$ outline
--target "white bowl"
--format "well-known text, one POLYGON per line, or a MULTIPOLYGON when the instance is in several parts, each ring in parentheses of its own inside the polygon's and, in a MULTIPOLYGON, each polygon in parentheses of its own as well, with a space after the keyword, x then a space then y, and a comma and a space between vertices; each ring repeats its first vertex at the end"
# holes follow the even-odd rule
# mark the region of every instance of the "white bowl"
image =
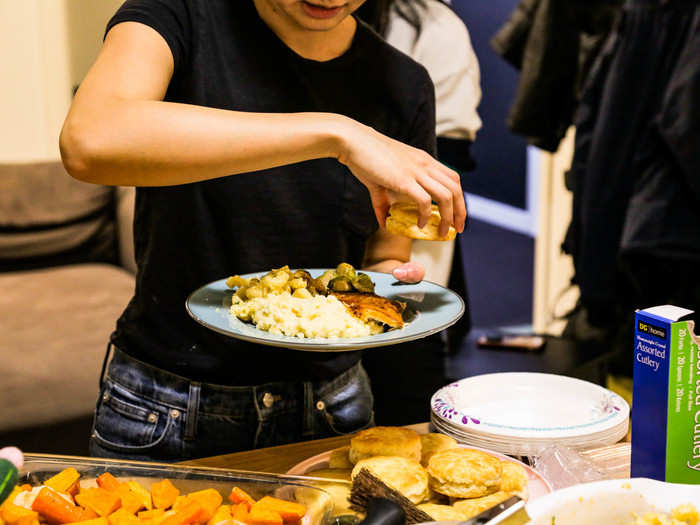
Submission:
POLYGON ((582 484, 553 492, 527 505, 527 510, 532 520, 532 525, 550 525, 554 522, 558 525, 620 525, 633 523, 633 513, 641 513, 649 511, 657 511, 668 512, 674 507, 681 504, 692 503, 700 510, 700 485, 687 485, 666 483, 644 478, 634 478, 623 480, 611 480, 582 484))

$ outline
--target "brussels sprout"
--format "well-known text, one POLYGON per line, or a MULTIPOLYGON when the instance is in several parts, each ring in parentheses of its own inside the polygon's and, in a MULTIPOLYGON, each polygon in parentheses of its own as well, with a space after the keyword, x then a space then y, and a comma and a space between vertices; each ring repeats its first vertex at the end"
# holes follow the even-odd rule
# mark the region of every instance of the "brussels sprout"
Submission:
POLYGON ((336 270, 326 270, 322 275, 317 278, 313 280, 314 288, 320 293, 324 295, 328 293, 328 286, 330 281, 337 276, 336 270))
POLYGON ((369 293, 373 293, 375 286, 370 277, 366 274, 362 273, 358 273, 357 278, 351 282, 355 289, 361 292, 369 293))
POLYGON ((338 265, 336 269, 338 275, 347 277, 351 280, 355 278, 356 274, 354 267, 348 263, 343 262, 338 265))
POLYGON ((333 291, 342 292, 352 291, 352 283, 348 277, 344 276, 338 276, 329 281, 328 288, 333 291))

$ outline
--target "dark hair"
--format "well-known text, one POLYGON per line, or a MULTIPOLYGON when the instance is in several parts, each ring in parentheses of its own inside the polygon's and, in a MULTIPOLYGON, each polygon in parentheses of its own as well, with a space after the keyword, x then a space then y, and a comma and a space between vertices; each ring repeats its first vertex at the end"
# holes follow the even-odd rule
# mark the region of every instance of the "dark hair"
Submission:
POLYGON ((388 28, 389 12, 392 7, 396 9, 397 13, 419 32, 421 28, 420 9, 425 8, 426 4, 426 0, 367 0, 356 12, 357 16, 370 25, 380 35, 385 36, 388 28))

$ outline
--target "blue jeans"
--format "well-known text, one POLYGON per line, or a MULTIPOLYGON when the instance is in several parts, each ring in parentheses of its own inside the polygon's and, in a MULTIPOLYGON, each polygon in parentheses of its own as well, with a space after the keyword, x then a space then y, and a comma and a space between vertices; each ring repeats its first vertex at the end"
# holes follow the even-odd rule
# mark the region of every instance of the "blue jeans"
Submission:
POLYGON ((195 382, 139 361, 115 348, 101 386, 90 442, 90 453, 94 456, 152 461, 175 461, 221 454, 355 432, 373 425, 373 399, 368 377, 360 363, 331 380, 316 382, 275 382, 262 385, 240 387, 195 382))

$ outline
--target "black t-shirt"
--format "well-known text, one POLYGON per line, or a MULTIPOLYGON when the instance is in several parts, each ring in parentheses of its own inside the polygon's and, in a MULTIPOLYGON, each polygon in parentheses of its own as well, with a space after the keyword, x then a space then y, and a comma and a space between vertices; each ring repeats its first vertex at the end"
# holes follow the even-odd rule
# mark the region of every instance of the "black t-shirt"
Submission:
MULTIPOLYGON (((244 385, 291 379, 306 380, 332 377, 358 362, 360 353, 307 353, 252 344, 222 336, 200 326, 188 317, 184 304, 189 293, 207 283, 234 274, 264 271, 287 264, 293 268, 335 267, 342 260, 360 267, 367 239, 378 229, 366 188, 336 159, 323 159, 184 185, 137 189, 134 231, 138 271, 135 295, 118 322, 112 341, 122 350, 147 362, 198 381, 244 385)), ((151 26, 167 41, 174 58, 174 73, 164 100, 232 110, 256 112, 331 112, 347 115, 396 139, 435 153, 434 88, 425 69, 392 47, 359 21, 350 50, 332 61, 320 62, 304 59, 287 47, 258 16, 252 0, 128 0, 108 23, 107 31, 120 22, 133 21, 151 26)))

